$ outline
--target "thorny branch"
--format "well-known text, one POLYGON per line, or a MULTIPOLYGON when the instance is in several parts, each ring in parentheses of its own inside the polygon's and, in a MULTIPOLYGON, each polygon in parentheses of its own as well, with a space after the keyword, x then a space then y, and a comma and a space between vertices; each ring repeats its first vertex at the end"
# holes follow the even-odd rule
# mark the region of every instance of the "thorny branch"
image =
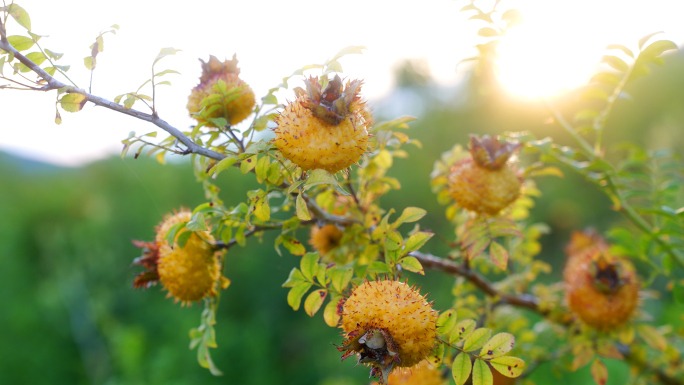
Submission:
POLYGON ((81 89, 63 83, 56 79, 41 68, 10 45, 4 34, 0 38, 0 49, 13 53, 18 60, 46 81, 46 85, 37 90, 46 91, 61 89, 68 93, 77 93, 86 96, 87 100, 95 104, 154 124, 178 139, 181 143, 187 147, 186 154, 194 153, 218 160, 225 158, 225 155, 205 148, 198 145, 179 130, 157 116, 145 113, 132 109, 127 109, 121 105, 100 97, 91 94, 81 89))
POLYGON ((419 260, 425 269, 429 269, 438 270, 452 275, 464 277, 489 296, 494 297, 498 297, 502 302, 534 311, 543 315, 547 313, 539 308, 539 300, 534 296, 527 294, 522 294, 518 296, 500 292, 491 282, 474 270, 446 259, 415 251, 408 254, 419 260))
MULTIPOLYGON (((198 145, 179 130, 157 116, 156 113, 149 114, 133 109, 127 109, 121 105, 100 97, 96 96, 76 87, 65 84, 56 79, 41 68, 10 45, 6 38, 4 31, 4 24, 0 24, 0 49, 13 53, 16 58, 43 79, 48 84, 35 90, 45 91, 56 90, 60 89, 68 93, 77 93, 86 96, 87 100, 95 104, 154 124, 178 139, 187 148, 181 155, 185 155, 193 153, 217 160, 225 159, 226 155, 217 152, 198 145)), ((315 201, 306 195, 303 195, 309 210, 320 220, 326 223, 335 223, 344 226, 357 222, 354 219, 330 214, 326 212, 315 203, 315 201)), ((234 166, 240 166, 238 161, 234 166)), ((289 185, 284 184, 286 189, 289 185)))
MULTIPOLYGON (((624 198, 616 186, 611 175, 606 174, 605 179, 611 194, 617 199, 618 210, 622 213, 636 226, 642 231, 647 234, 671 257, 684 269, 684 256, 672 249, 669 243, 661 238, 654 230, 650 224, 640 215, 636 211, 624 198)), ((574 129, 572 125, 564 118, 562 114, 547 101, 544 102, 549 111, 562 128, 581 146, 585 154, 589 160, 594 160, 601 154, 595 154, 590 144, 583 139, 574 129)), ((615 175, 617 170, 611 169, 611 173, 615 175)))
MULTIPOLYGON (((452 275, 464 277, 489 296, 494 297, 498 297, 503 302, 515 306, 531 310, 545 316, 549 313, 539 308, 539 301, 535 296, 527 294, 515 295, 500 292, 490 281, 475 271, 469 268, 446 259, 429 254, 414 252, 408 253, 419 260, 424 268, 436 270, 452 275)), ((656 375, 660 383, 667 385, 680 385, 684 383, 681 379, 674 378, 652 364, 643 360, 631 353, 629 347, 622 345, 617 345, 625 359, 629 364, 643 369, 656 375)))

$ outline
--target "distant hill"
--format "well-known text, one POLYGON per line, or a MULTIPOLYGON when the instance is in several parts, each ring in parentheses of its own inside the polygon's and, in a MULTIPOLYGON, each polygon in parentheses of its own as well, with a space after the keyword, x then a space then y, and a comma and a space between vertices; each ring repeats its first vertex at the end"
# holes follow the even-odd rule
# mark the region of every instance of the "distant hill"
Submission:
POLYGON ((0 172, 4 173, 9 172, 25 174, 40 174, 51 173, 56 171, 65 169, 65 167, 59 166, 11 153, 0 151, 0 172))

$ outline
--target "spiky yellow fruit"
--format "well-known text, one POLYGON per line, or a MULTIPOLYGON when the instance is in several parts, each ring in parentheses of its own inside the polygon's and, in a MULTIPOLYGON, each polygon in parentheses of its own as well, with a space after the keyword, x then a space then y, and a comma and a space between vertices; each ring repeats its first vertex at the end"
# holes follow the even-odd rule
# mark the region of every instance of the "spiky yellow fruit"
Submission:
POLYGON ((567 247, 574 252, 569 254, 564 273, 567 300, 570 310, 574 313, 586 324, 595 329, 605 331, 613 330, 627 321, 632 317, 639 301, 639 290, 640 286, 633 264, 626 259, 610 254, 608 245, 602 238, 588 234, 582 237, 573 236, 574 243, 581 243, 586 240, 584 247, 567 247))
POLYGON ((322 227, 316 226, 312 226, 310 236, 309 244, 323 256, 340 246, 340 242, 344 234, 343 232, 339 230, 334 224, 329 224, 322 227))
POLYGON ((421 361, 419 364, 407 369, 393 371, 389 376, 388 381, 389 385, 446 385, 448 382, 443 376, 442 372, 427 361, 421 361))
POLYGON ((234 125, 242 121, 250 115, 255 104, 255 96, 252 90, 239 76, 238 62, 235 54, 232 60, 221 63, 213 54, 207 63, 202 60, 202 73, 199 84, 193 89, 188 99, 187 107, 190 114, 199 123, 205 123, 210 127, 215 127, 209 118, 224 118, 229 124, 234 125), (228 97, 218 97, 210 104, 205 106, 201 105, 202 100, 211 95, 224 95, 228 93, 228 97), (229 91, 241 87, 236 98, 229 91), (225 85, 225 92, 220 89, 218 85, 221 80, 225 85), (199 113, 204 107, 208 108, 202 116, 192 114, 199 113))
POLYGON ((514 166, 507 161, 519 145, 510 143, 501 143, 495 138, 484 136, 481 140, 475 136, 471 136, 470 151, 472 156, 461 160, 452 167, 449 177, 449 192, 453 199, 463 208, 479 213, 495 215, 515 201, 521 193, 522 180, 514 166))
POLYGON ((337 348, 345 352, 342 360, 358 352, 358 362, 371 365, 371 375, 379 375, 380 383, 385 383, 391 370, 396 367, 412 367, 427 357, 436 343, 436 322, 437 314, 423 296, 415 289, 402 282, 386 280, 380 281, 366 282, 354 289, 344 305, 341 326, 347 338, 343 346, 337 348))
POLYGON ((361 81, 348 82, 345 88, 339 76, 335 76, 322 92, 317 77, 305 80, 307 91, 298 88, 296 100, 289 104, 276 120, 277 126, 274 130, 276 134, 275 144, 283 156, 305 170, 322 169, 334 173, 346 168, 357 162, 368 147, 368 128, 370 124, 370 116, 365 110, 365 104, 358 94, 362 85, 361 81))
MULTIPOLYGON (((212 296, 216 295, 221 276, 221 265, 220 260, 221 254, 212 244, 215 240, 209 232, 192 232, 182 248, 176 242, 172 245, 167 242, 166 237, 168 232, 174 225, 189 221, 192 216, 191 211, 182 210, 168 217, 156 228, 156 242, 159 246, 157 267, 159 278, 165 288, 176 300, 184 303, 198 301, 207 296, 212 296)), ((183 227, 176 234, 176 240, 189 230, 183 227)))

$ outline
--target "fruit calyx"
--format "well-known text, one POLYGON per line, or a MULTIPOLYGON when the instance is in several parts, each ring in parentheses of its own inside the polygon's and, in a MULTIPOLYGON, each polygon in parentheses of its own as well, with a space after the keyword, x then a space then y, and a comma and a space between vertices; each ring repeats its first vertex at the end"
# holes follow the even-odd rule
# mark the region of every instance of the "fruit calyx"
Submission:
POLYGON ((498 137, 492 137, 485 135, 481 138, 471 133, 469 147, 469 151, 477 165, 492 170, 496 170, 502 168, 517 149, 521 148, 521 143, 514 143, 506 141, 501 142, 498 137))
POLYGON ((615 261, 611 263, 608 259, 601 255, 597 260, 593 260, 589 269, 591 274, 594 278, 594 287, 599 291, 605 294, 616 294, 619 290, 626 282, 623 278, 623 274, 619 264, 615 261))
POLYGON ((372 328, 367 330, 361 329, 354 330, 348 334, 348 339, 343 346, 339 346, 335 345, 339 351, 346 351, 341 358, 342 361, 351 356, 358 353, 358 358, 357 365, 360 363, 366 363, 371 365, 370 377, 379 376, 379 384, 387 384, 387 379, 395 363, 400 365, 401 361, 398 354, 398 347, 387 330, 383 328, 372 328))
POLYGON ((160 279, 158 270, 159 252, 159 244, 156 242, 148 242, 133 240, 132 243, 138 248, 142 249, 142 256, 135 258, 131 265, 143 266, 145 270, 136 276, 133 283, 133 287, 137 289, 142 288, 146 289, 156 284, 160 279))
POLYGON ((209 60, 210 61, 206 62, 200 59, 202 69, 202 73, 200 77, 200 83, 203 84, 210 80, 214 75, 221 74, 232 74, 239 75, 240 71, 238 67, 238 61, 234 53, 232 60, 226 60, 223 62, 219 61, 215 56, 211 55, 209 60))
POLYGON ((335 76, 322 91, 317 77, 310 77, 304 80, 306 91, 298 87, 295 90, 297 97, 306 97, 303 106, 312 111, 315 117, 331 125, 337 126, 347 115, 351 109, 351 104, 360 100, 359 94, 363 81, 357 80, 347 83, 346 87, 343 87, 343 83, 339 75, 335 76))

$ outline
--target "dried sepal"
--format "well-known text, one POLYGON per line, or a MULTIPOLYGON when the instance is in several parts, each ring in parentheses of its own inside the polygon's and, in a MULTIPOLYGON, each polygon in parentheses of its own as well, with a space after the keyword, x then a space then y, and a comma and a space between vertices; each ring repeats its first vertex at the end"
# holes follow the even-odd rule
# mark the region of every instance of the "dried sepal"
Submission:
POLYGON ((496 137, 491 137, 485 134, 481 139, 475 135, 471 135, 471 139, 469 145, 469 150, 473 158, 478 165, 493 170, 499 169, 504 166, 516 150, 521 147, 521 143, 513 143, 506 141, 502 142, 496 137))

